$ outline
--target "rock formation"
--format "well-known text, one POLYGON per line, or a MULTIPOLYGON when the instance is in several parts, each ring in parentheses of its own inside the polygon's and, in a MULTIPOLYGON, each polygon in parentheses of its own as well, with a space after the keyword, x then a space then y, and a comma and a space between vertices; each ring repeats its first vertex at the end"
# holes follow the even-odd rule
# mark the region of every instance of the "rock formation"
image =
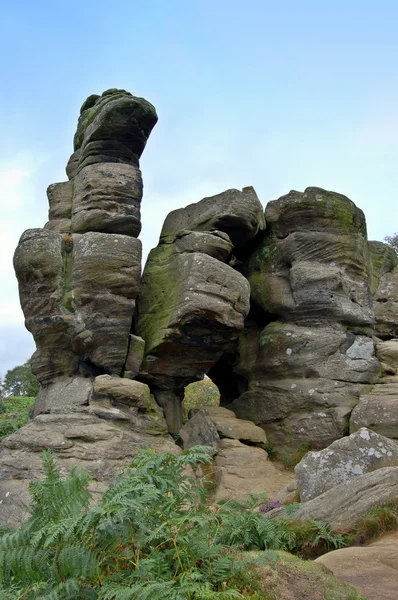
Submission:
POLYGON ((151 251, 141 279, 140 204, 144 188, 138 162, 157 118, 153 105, 122 90, 112 90, 88 98, 82 107, 74 140, 74 151, 67 165, 68 180, 48 187, 49 220, 43 229, 29 230, 22 235, 14 260, 24 315, 37 347, 31 363, 41 385, 31 424, 6 439, 0 458, 0 513, 13 504, 10 495, 24 497, 28 481, 39 474, 38 450, 51 446, 64 466, 81 463, 91 469, 100 486, 140 447, 179 450, 167 432, 180 436, 186 445, 197 439, 212 444, 220 494, 239 494, 234 476, 239 470, 244 493, 259 490, 242 475, 251 472, 250 463, 263 473, 262 482, 272 476, 264 447, 265 439, 281 454, 293 453, 304 443, 318 450, 364 426, 398 440, 398 404, 394 401, 398 384, 398 280, 397 257, 392 249, 379 242, 368 243, 364 214, 347 197, 318 188, 307 188, 303 193, 294 191, 266 205, 265 213, 253 188, 231 189, 170 213, 164 222, 158 246, 151 251), (207 375, 218 385, 226 412, 203 412, 182 430, 181 402, 185 386, 207 375))

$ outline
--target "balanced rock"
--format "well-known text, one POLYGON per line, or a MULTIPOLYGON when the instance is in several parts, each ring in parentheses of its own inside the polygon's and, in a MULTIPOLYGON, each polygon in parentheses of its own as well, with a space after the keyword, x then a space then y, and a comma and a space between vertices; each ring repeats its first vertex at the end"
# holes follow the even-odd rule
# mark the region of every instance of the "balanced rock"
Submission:
POLYGON ((349 436, 339 439, 323 450, 316 452, 308 452, 295 468, 295 477, 299 488, 301 502, 306 502, 343 482, 347 482, 356 477, 380 468, 398 465, 398 447, 393 441, 366 428, 362 428, 349 436))

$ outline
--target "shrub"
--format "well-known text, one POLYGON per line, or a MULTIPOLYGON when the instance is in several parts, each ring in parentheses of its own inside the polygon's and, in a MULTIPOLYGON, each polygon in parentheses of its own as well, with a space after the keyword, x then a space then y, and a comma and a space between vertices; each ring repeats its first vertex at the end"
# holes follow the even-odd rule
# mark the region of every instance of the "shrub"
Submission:
POLYGON ((29 419, 29 409, 36 399, 32 397, 11 397, 13 396, 0 400, 0 440, 16 431, 27 423, 29 419))
MULTIPOLYGON (((295 549, 301 537, 296 525, 284 520, 273 520, 254 510, 263 499, 255 496, 244 502, 227 502, 211 510, 206 506, 204 489, 197 480, 186 475, 187 469, 201 463, 208 464, 211 459, 207 448, 195 447, 178 456, 165 453, 157 456, 150 450, 140 452, 104 495, 98 505, 90 507, 90 495, 87 488, 91 475, 75 468, 63 479, 50 451, 43 453, 44 479, 30 484, 31 501, 30 516, 18 530, 5 532, 0 538, 0 600, 75 600, 159 600, 165 598, 172 600, 230 600, 243 597, 236 582, 242 581, 243 563, 236 559, 241 550, 295 549)), ((311 524, 313 534, 334 545, 338 545, 326 526, 311 524)))
POLYGON ((355 525, 353 534, 350 536, 353 537, 352 541, 358 543, 363 543, 368 540, 376 537, 384 533, 398 529, 398 501, 392 501, 382 506, 378 507, 361 517, 355 525))
POLYGON ((209 378, 205 377, 203 380, 189 384, 185 389, 184 399, 182 403, 183 411, 183 417, 185 421, 187 420, 189 411, 195 408, 206 406, 218 406, 220 401, 220 394, 217 386, 209 378))

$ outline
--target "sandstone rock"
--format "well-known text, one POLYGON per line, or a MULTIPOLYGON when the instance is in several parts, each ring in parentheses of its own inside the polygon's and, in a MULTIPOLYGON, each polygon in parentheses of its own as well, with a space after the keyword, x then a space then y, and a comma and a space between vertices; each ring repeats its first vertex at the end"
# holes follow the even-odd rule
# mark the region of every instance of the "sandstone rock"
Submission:
POLYGON ((81 405, 88 405, 93 385, 93 381, 87 378, 79 377, 67 377, 62 378, 58 378, 52 383, 42 386, 36 399, 34 407, 34 416, 48 412, 52 409, 69 409, 81 405))
POLYGON ((77 322, 80 326, 72 343, 72 348, 76 354, 86 356, 91 363, 109 373, 120 375, 125 364, 132 318, 139 286, 141 255, 141 242, 137 239, 122 235, 111 235, 90 232, 82 236, 73 236, 73 248, 71 274, 72 297, 71 302, 72 311, 78 315, 77 322))
POLYGON ((366 427, 388 438, 398 440, 398 376, 389 378, 386 383, 384 378, 376 385, 372 387, 370 392, 360 397, 360 400, 352 412, 350 419, 350 432, 354 432, 363 427, 366 427))
MULTIPOLYGON (((346 480, 309 501, 302 503, 298 511, 294 513, 295 520, 311 520, 323 522, 329 524, 335 533, 347 533, 354 530, 356 522, 364 515, 398 497, 398 466, 380 468, 375 471, 346 480)), ((283 509, 276 509, 266 515, 273 518, 283 515, 283 509)))
POLYGON ((206 410, 200 408, 194 415, 180 430, 179 434, 183 442, 184 450, 196 445, 208 446, 212 448, 212 455, 216 454, 218 451, 220 440, 217 430, 206 410))
POLYGON ((292 477, 279 471, 269 460, 266 452, 261 448, 245 445, 235 439, 221 439, 220 444, 220 449, 215 461, 218 486, 215 495, 215 502, 230 499, 244 499, 250 494, 263 493, 273 497, 286 483, 292 477))
POLYGON ((327 448, 318 452, 308 452, 295 468, 295 476, 300 492, 301 502, 306 502, 345 481, 350 481, 354 478, 380 468, 398 465, 398 446, 392 441, 366 428, 361 428, 355 433, 334 442, 327 448))
POLYGON ((138 236, 141 228, 140 215, 140 206, 143 190, 141 173, 138 167, 129 164, 101 163, 88 165, 78 173, 74 179, 73 209, 71 223, 71 231, 75 233, 83 233, 87 231, 92 231, 130 235, 134 237, 138 236))
POLYGON ((239 340, 236 355, 223 356, 210 373, 221 389, 221 404, 230 408, 241 418, 249 419, 264 429, 271 444, 281 454, 294 454, 302 444, 310 444, 313 449, 322 448, 348 433, 350 414, 369 384, 373 383, 380 369, 380 364, 375 354, 372 334, 375 321, 369 284, 371 270, 364 215, 347 197, 318 188, 307 188, 304 193, 294 191, 266 205, 267 230, 255 238, 249 254, 238 268, 249 281, 251 289, 251 311, 239 340))
POLYGON ((398 535, 396 532, 384 536, 379 540, 366 547, 351 547, 332 551, 317 558, 315 562, 325 565, 332 572, 335 577, 352 585, 370 600, 396 600, 397 594, 398 559, 398 535))
POLYGON ((388 369, 389 374, 395 374, 398 370, 398 339, 394 339, 382 342, 381 342, 376 345, 376 350, 377 356, 386 371, 388 369))
POLYGON ((235 414, 231 411, 222 407, 212 407, 210 406, 202 409, 209 417, 215 426, 218 433, 221 438, 227 438, 240 440, 244 442, 249 442, 255 444, 266 444, 266 437, 263 429, 255 425, 251 421, 247 421, 242 419, 238 419, 235 414))
POLYGON ((49 220, 71 219, 72 211, 73 187, 70 181, 52 184, 47 189, 47 195, 49 203, 49 220))
POLYGON ((66 409, 48 414, 42 414, 35 418, 27 425, 4 440, 0 460, 0 500, 0 521, 9 526, 17 526, 26 516, 25 512, 28 504, 28 483, 42 476, 41 459, 41 452, 48 448, 52 450, 59 466, 64 470, 74 466, 80 466, 90 471, 96 483, 92 489, 97 495, 105 490, 113 478, 135 455, 142 448, 152 448, 157 452, 166 451, 175 453, 180 451, 169 437, 148 434, 143 416, 127 423, 121 420, 104 420, 95 414, 95 406, 85 406, 70 410, 66 409))
POLYGON ((265 224, 262 206, 253 188, 247 187, 240 191, 233 188, 215 196, 209 197, 187 207, 173 211, 168 215, 164 223, 161 234, 161 241, 173 241, 182 230, 199 231, 208 231, 219 230, 227 234, 231 240, 233 245, 237 247, 243 246, 246 242, 252 238, 261 230, 265 228, 265 224))
POLYGON ((106 375, 95 377, 92 395, 90 399, 91 406, 97 415, 106 420, 129 421, 130 425, 153 435, 167 434, 167 429, 162 409, 155 401, 147 385, 137 381, 106 375))
POLYGON ((52 231, 56 233, 70 235, 71 231, 71 219, 65 219, 50 220, 44 225, 44 229, 52 231))
POLYGON ((374 312, 376 320, 375 333, 379 338, 385 339, 398 338, 398 266, 394 269, 381 276, 379 285, 374 295, 374 312))
POLYGON ((142 290, 138 301, 136 333, 145 339, 146 344, 144 360, 139 377, 161 389, 179 389, 191 382, 200 379, 237 338, 249 309, 249 287, 247 281, 230 267, 207 255, 200 253, 173 254, 168 245, 163 245, 151 251, 142 277, 142 290))
POLYGON ((228 235, 222 231, 200 232, 186 230, 182 230, 177 235, 175 241, 175 248, 177 252, 198 252, 206 254, 223 262, 225 262, 231 254, 233 249, 233 245, 228 235))
MULTIPOLYGON (((23 234, 15 254, 14 261, 27 328, 33 333, 37 348, 31 364, 42 386, 49 386, 58 378, 74 376, 92 378, 102 372, 118 375, 124 373, 136 297, 140 281, 141 243, 135 238, 140 230, 140 203, 142 196, 142 180, 139 168, 139 158, 157 118, 154 107, 146 101, 122 90, 109 90, 101 96, 93 95, 83 105, 75 138, 75 150, 67 169, 71 181, 50 185, 47 192, 50 206, 49 220, 44 229, 29 230, 23 234)), ((130 377, 138 374, 138 360, 134 369, 129 372, 130 377)))
POLYGON ((128 349, 124 371, 124 376, 134 380, 139 371, 144 357, 145 349, 145 341, 141 337, 130 334, 129 337, 129 342, 128 349))
POLYGON ((348 433, 348 422, 352 410, 358 402, 360 395, 379 367, 379 362, 375 356, 372 338, 347 332, 344 328, 325 324, 319 327, 298 325, 274 321, 256 333, 252 328, 248 337, 241 336, 239 342, 239 363, 233 368, 235 376, 245 377, 248 381, 247 390, 229 405, 241 419, 249 419, 264 429, 270 442, 281 453, 294 452, 302 443, 311 444, 311 448, 322 448, 348 433))
POLYGON ((368 241, 370 268, 370 283, 371 293, 374 294, 377 290, 379 286, 381 278, 388 273, 392 272, 398 263, 398 259, 395 250, 390 245, 376 241, 368 241))
POLYGON ((142 98, 136 97, 124 90, 108 90, 97 98, 92 106, 87 105, 80 115, 74 141, 75 155, 70 162, 68 172, 69 178, 74 177, 78 171, 90 164, 102 162, 109 163, 117 163, 121 162, 135 164, 142 153, 152 129, 158 120, 155 109, 150 103, 142 98))
POLYGON ((151 397, 149 388, 146 384, 136 381, 108 375, 99 375, 94 381, 93 395, 92 400, 94 401, 99 398, 108 398, 117 403, 122 403, 138 407, 144 410, 150 410, 155 403, 151 397))
POLYGON ((262 240, 245 263, 242 271, 250 282, 254 302, 265 312, 298 322, 308 323, 334 321, 371 327, 374 322, 368 283, 368 250, 364 215, 350 200, 342 195, 316 188, 307 188, 304 193, 291 191, 288 195, 267 204, 265 215, 269 228, 262 240))

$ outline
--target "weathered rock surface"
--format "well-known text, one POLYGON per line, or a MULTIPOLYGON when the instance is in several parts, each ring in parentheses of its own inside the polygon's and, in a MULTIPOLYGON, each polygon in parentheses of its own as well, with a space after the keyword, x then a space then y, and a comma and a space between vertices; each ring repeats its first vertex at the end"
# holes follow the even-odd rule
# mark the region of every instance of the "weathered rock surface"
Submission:
POLYGON ((230 499, 242 499, 251 494, 265 493, 270 497, 274 496, 291 478, 290 474, 279 471, 268 458, 267 453, 261 448, 246 445, 235 439, 225 439, 220 440, 220 449, 215 459, 217 488, 215 495, 215 502, 230 499))
POLYGON ((209 416, 215 426, 218 433, 221 438, 237 439, 243 442, 248 442, 254 444, 263 445, 267 442, 264 430, 249 421, 238 419, 233 411, 231 411, 222 407, 212 407, 210 406, 203 409, 209 416))
POLYGON ((212 456, 218 452, 220 443, 220 438, 216 428, 212 420, 206 410, 200 408, 193 416, 180 430, 179 434, 182 440, 184 449, 188 449, 196 445, 204 445, 212 448, 212 456))
POLYGON ((308 452, 295 468, 295 476, 300 492, 301 502, 306 502, 343 482, 383 467, 394 466, 398 465, 398 447, 393 441, 365 428, 361 428, 355 433, 337 440, 323 450, 316 452, 308 452))
MULTIPOLYGON (((128 464, 140 449, 151 447, 158 452, 165 451, 174 453, 180 451, 171 439, 163 435, 153 435, 153 431, 146 426, 145 417, 136 416, 135 420, 125 420, 122 411, 116 408, 107 410, 114 413, 112 417, 107 418, 104 413, 97 412, 95 404, 79 408, 54 410, 48 414, 40 414, 24 427, 5 439, 0 457, 0 521, 11 527, 17 526, 26 516, 26 510, 29 501, 28 488, 29 482, 42 476, 41 459, 41 451, 51 449, 59 466, 64 470, 76 465, 89 470, 94 480, 90 490, 95 494, 102 493, 124 465, 128 464)), ((163 420, 162 432, 166 432, 166 426, 163 420)))
POLYGON ((236 248, 242 246, 260 231, 265 228, 265 224, 262 206, 253 188, 247 187, 240 191, 233 188, 215 196, 209 197, 187 207, 173 211, 167 216, 162 229, 160 239, 165 242, 173 241, 182 230, 210 232, 219 230, 227 234, 236 248))
MULTIPOLYGON (((141 264, 141 243, 136 238, 140 230, 140 204, 142 196, 142 180, 139 168, 139 159, 151 130, 157 119, 155 109, 146 101, 121 90, 109 90, 101 96, 94 96, 83 105, 75 138, 75 153, 67 168, 71 181, 55 184, 48 188, 49 216, 50 220, 45 229, 29 230, 23 234, 15 254, 14 263, 19 283, 21 302, 26 319, 26 325, 35 338, 37 350, 31 364, 39 380, 45 387, 54 383, 58 377, 78 376, 91 378, 101 373, 121 375, 125 366, 135 302, 140 282, 141 264)), ((47 392, 46 409, 52 397, 47 392)))
POLYGON ((379 338, 388 340, 389 339, 398 337, 398 258, 393 248, 385 244, 378 242, 369 242, 371 265, 371 287, 374 300, 374 312, 376 320, 375 333, 379 338))
POLYGON ((317 558, 315 562, 325 565, 337 578, 350 584, 356 588, 370 600, 396 600, 397 596, 398 566, 398 533, 393 533, 384 536, 380 539, 366 547, 356 547, 344 548, 330 552, 317 558))
POLYGON ((350 419, 350 431, 354 432, 363 427, 367 427, 380 434, 393 439, 398 440, 398 340, 394 339, 377 343, 376 348, 376 353, 381 365, 382 376, 375 385, 367 390, 361 395, 360 400, 352 412, 350 419))
POLYGON ((251 289, 251 313, 245 323, 245 331, 239 338, 238 351, 213 368, 215 381, 220 383, 222 404, 231 407, 239 417, 249 419, 264 428, 272 445, 282 454, 294 453, 301 444, 308 443, 316 450, 349 433, 349 416, 367 385, 376 379, 380 368, 374 349, 372 334, 375 321, 370 285, 372 271, 363 213, 345 196, 317 188, 307 188, 304 193, 293 191, 266 206, 265 215, 267 226, 266 232, 258 236, 250 254, 238 268, 248 279, 251 289), (226 394, 222 389, 222 380, 228 380, 226 394))
MULTIPOLYGON (((385 504, 392 500, 396 500, 398 496, 398 466, 380 468, 375 471, 346 480, 316 497, 301 504, 299 510, 294 513, 295 520, 311 520, 323 522, 329 524, 333 531, 337 533, 347 533, 353 531, 359 518, 376 508, 385 504)), ((266 514, 272 518, 283 516, 283 509, 276 509, 266 514)))

